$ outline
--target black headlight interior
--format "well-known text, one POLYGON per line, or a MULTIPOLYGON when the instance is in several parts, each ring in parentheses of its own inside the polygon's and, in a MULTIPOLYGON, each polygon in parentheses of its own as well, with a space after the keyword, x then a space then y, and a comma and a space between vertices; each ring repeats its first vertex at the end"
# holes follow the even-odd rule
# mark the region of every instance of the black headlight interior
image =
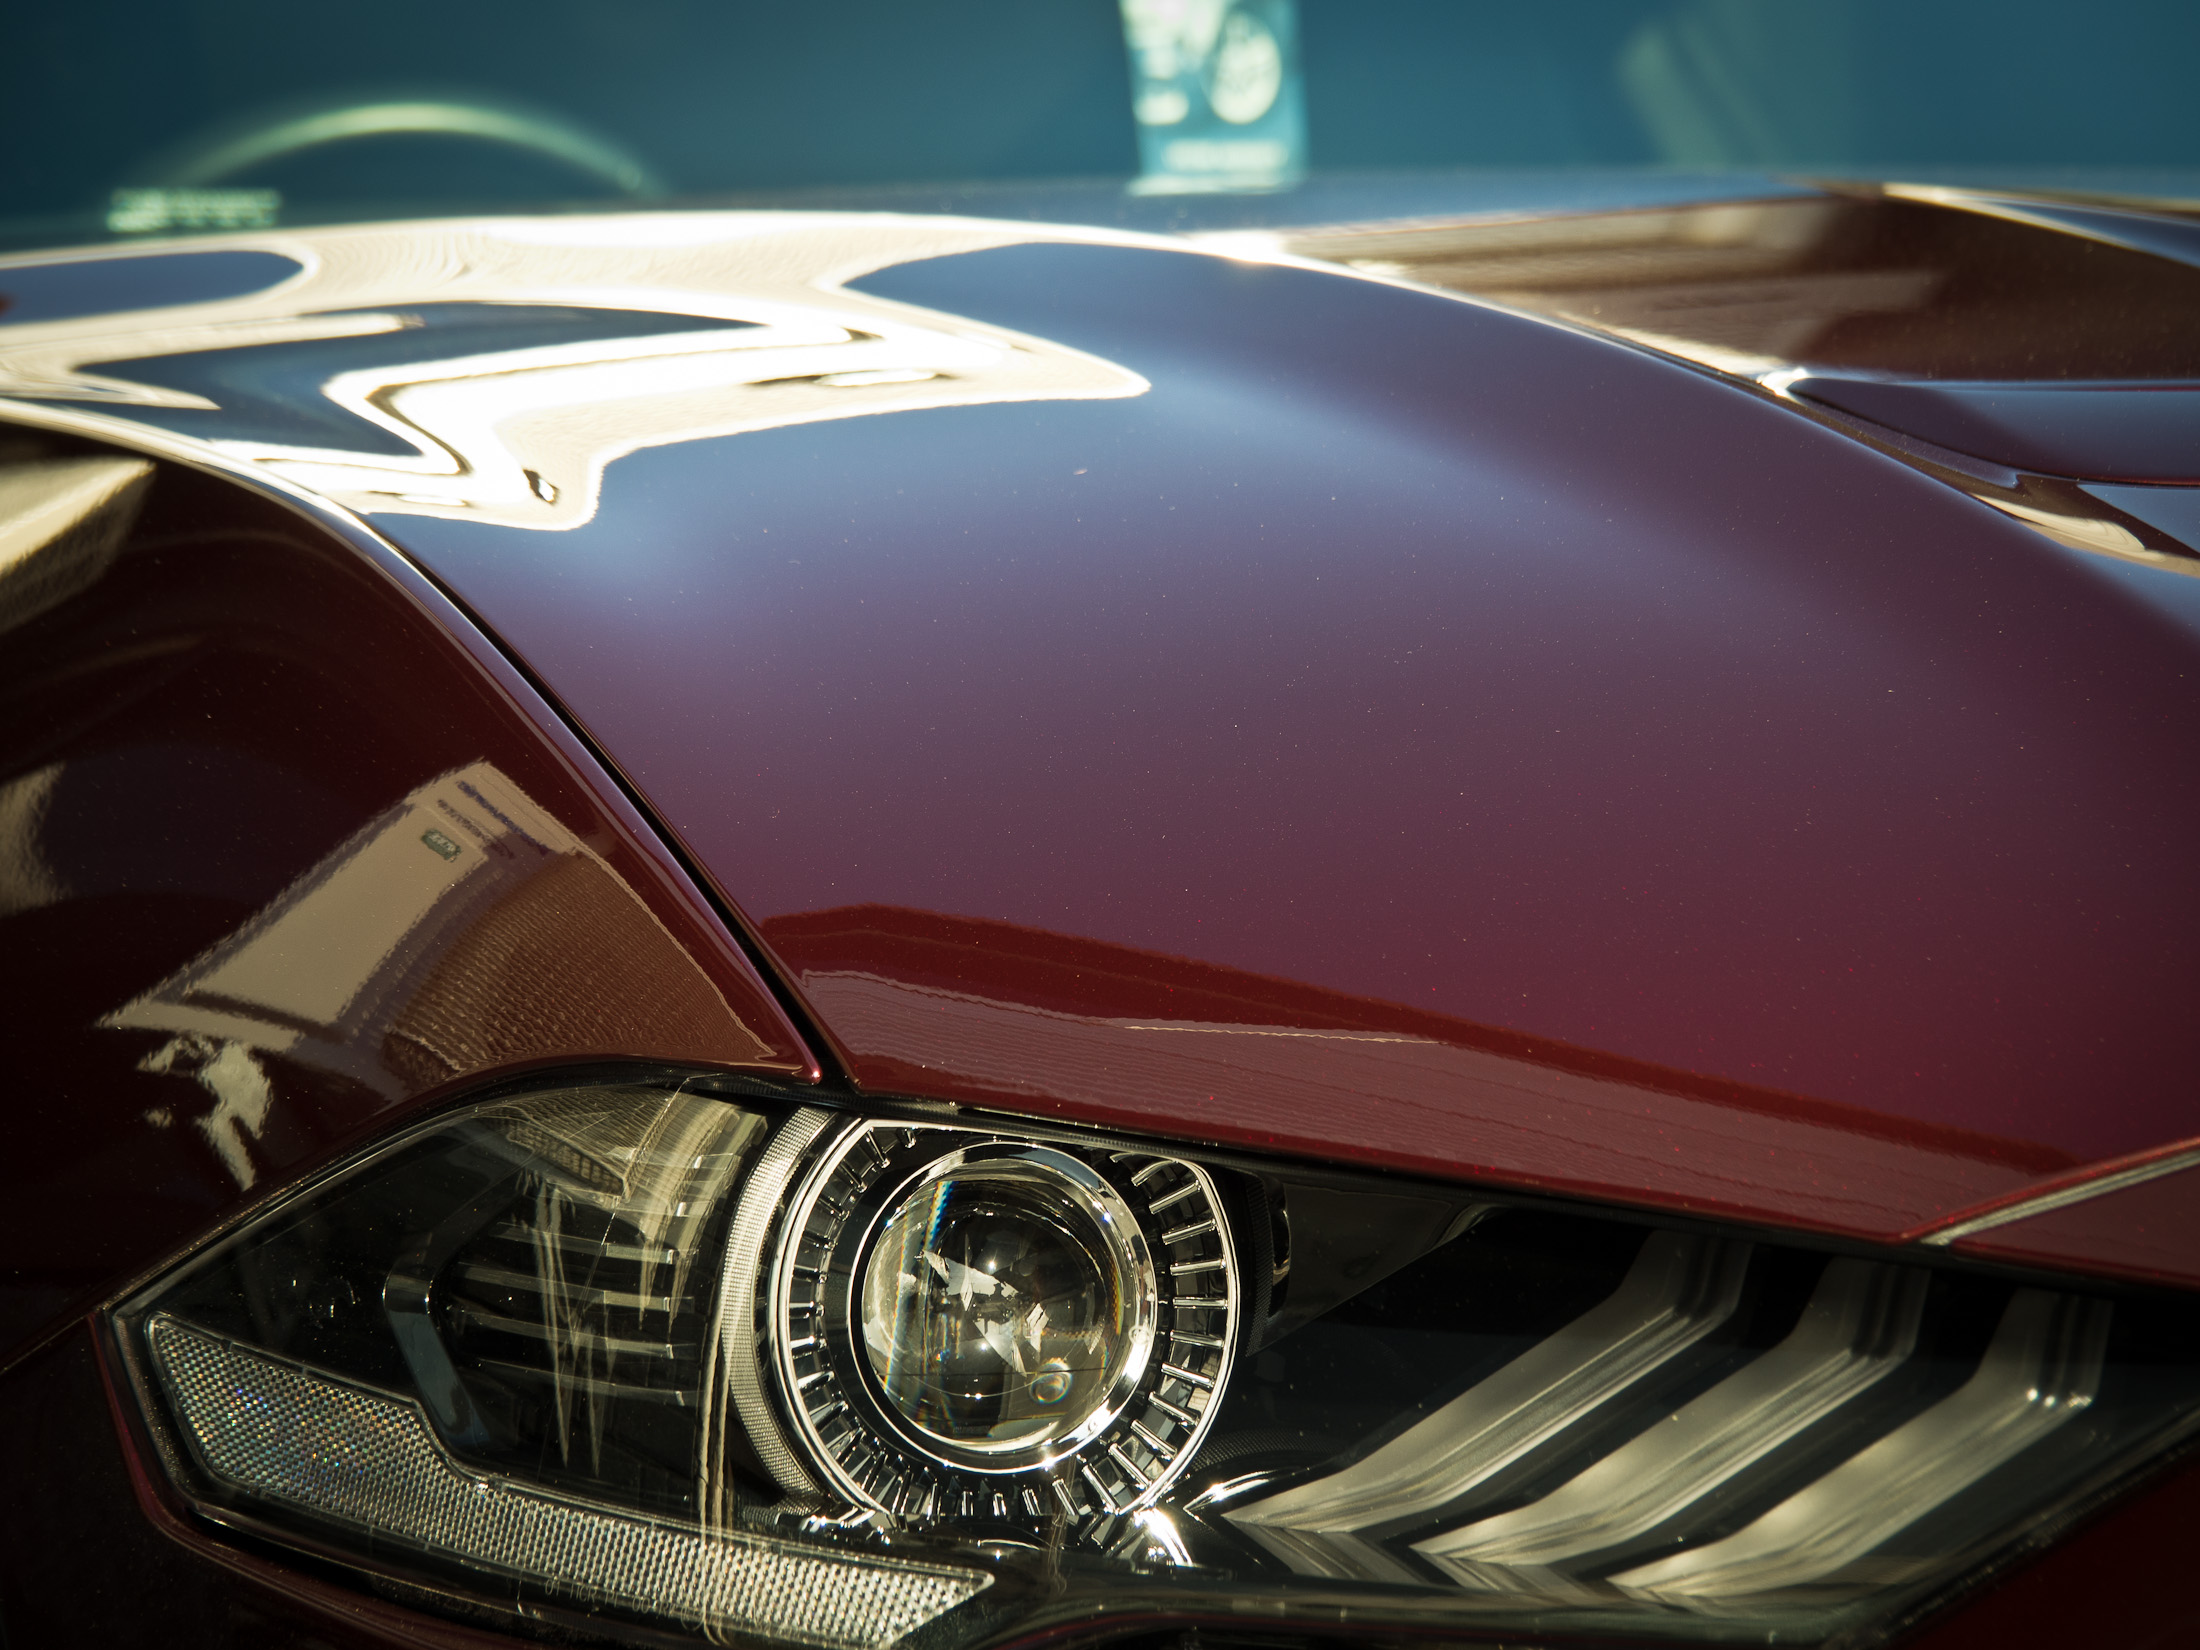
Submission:
POLYGON ((1757 1643, 1859 1642, 1892 1630, 2128 1483, 2200 1427, 2200 1316, 2179 1296, 2084 1291, 1965 1268, 1806 1248, 1473 1192, 884 1106, 853 1111, 704 1079, 535 1088, 444 1112, 281 1199, 125 1304, 113 1323, 154 1443, 190 1504, 232 1530, 397 1584, 623 1629, 831 1647, 953 1647, 1137 1616, 1315 1633, 1397 1627, 1757 1643))

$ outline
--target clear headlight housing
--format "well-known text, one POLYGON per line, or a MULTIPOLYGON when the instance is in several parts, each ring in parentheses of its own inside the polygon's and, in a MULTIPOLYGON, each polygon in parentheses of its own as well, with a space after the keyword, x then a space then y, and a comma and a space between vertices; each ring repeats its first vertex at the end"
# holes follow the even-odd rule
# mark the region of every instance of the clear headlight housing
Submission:
POLYGON ((1160 1618, 1304 1633, 1416 1628, 1788 1644, 1889 1633, 2059 1530, 2200 1428, 2200 1314, 2181 1296, 2100 1292, 1876 1255, 1840 1254, 1468 1191, 876 1105, 859 1112, 724 1079, 535 1087, 442 1113, 264 1208, 124 1305, 113 1324, 154 1447, 190 1505, 244 1539, 317 1554, 380 1584, 619 1631, 875 1650, 909 1641, 937 1650, 1160 1618))

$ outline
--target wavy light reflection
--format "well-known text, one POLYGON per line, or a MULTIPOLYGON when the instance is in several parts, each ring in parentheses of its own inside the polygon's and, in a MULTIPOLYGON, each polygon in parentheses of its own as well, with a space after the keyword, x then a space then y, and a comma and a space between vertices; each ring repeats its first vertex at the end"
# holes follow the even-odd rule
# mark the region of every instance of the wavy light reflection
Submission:
POLYGON ((229 248, 278 252, 304 265, 301 275, 246 297, 10 327, 0 348, 0 401, 35 419, 37 402, 109 409, 74 426, 142 441, 147 421, 360 513, 420 514, 541 529, 573 529, 594 517, 606 465, 641 448, 872 413, 1026 400, 1139 396, 1149 384, 1124 367, 1043 339, 845 290, 845 282, 898 263, 1039 240, 1091 238, 1072 231, 889 216, 722 213, 380 226, 233 238, 229 248), (222 353, 289 345, 284 374, 253 373, 253 396, 287 395, 299 430, 354 429, 357 438, 316 445, 278 443, 248 433, 240 395, 225 390, 222 353), (605 336, 484 351, 464 305, 603 313, 605 336), (420 359, 424 302, 470 340, 446 358, 420 359), (620 337, 635 314, 694 318, 695 328, 620 337), (316 375, 311 346, 347 342, 316 375), (191 386, 150 382, 188 365, 191 386), (303 375, 309 390, 279 388, 303 375))

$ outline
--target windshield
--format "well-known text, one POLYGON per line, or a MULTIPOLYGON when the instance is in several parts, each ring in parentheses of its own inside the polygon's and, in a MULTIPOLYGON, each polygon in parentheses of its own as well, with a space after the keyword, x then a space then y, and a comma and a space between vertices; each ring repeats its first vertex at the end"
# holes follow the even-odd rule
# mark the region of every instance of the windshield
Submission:
POLYGON ((1543 0, 1535 5, 1464 0, 696 0, 397 0, 302 7, 293 0, 83 0, 18 18, 9 96, 0 107, 0 238, 16 246, 399 215, 635 202, 821 201, 1144 223, 1318 220, 1325 177, 1387 177, 1384 213, 1504 203, 1506 176, 1560 172, 1584 189, 1615 173, 1757 173, 2015 183, 2182 197, 2200 194, 2200 100, 2192 92, 2200 13, 2188 0, 1944 0, 1543 0))

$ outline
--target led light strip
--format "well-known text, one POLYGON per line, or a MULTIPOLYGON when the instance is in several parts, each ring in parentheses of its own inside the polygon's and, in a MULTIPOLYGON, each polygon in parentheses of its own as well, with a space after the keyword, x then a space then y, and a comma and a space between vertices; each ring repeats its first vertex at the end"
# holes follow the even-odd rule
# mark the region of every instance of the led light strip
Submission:
POLYGON ((1414 1550, 1465 1584, 1503 1590, 1508 1581, 1483 1567, 1551 1566, 1634 1540, 1695 1505, 1902 1365, 1914 1350, 1929 1279, 1922 1270, 1839 1260, 1830 1263, 1797 1327, 1783 1342, 1537 1502, 1416 1543, 1414 1550))
POLYGON ((658 1614, 718 1632, 750 1634, 832 1650, 883 1650, 990 1586, 992 1577, 977 1571, 811 1552, 791 1543, 740 1534, 712 1534, 535 1491, 464 1470, 439 1446, 416 1403, 252 1351, 161 1313, 146 1326, 146 1343, 201 1467, 215 1480, 252 1496, 505 1575, 528 1577, 578 1599, 658 1614))
POLYGON ((1864 1555, 2060 1427, 2091 1403, 2101 1384, 2111 1305, 2024 1288, 2016 1292, 1977 1371, 1962 1388, 1869 1446, 1733 1535, 1610 1578, 1622 1590, 1676 1604, 1715 1606, 1719 1601, 1823 1580, 1864 1555))
MULTIPOLYGON (((1843 1581, 1852 1566, 2065 1425, 2093 1402, 2101 1382, 2112 1309, 2107 1303, 2033 1289, 2015 1291, 1977 1368, 1963 1387, 1860 1446, 1832 1468, 1805 1463, 1812 1479, 1740 1529, 1691 1547, 1687 1519, 1759 1465, 1830 1419, 1913 1357, 1931 1281, 1925 1270, 1838 1259, 1828 1264, 1800 1321, 1783 1341, 1527 1505, 1422 1537, 1410 1552, 1469 1590, 1590 1605, 1619 1593, 1696 1611, 1725 1612, 1741 1601, 1843 1581)), ((1613 1296, 1367 1457, 1224 1516, 1302 1574, 1423 1585, 1428 1578, 1391 1545, 1527 1454, 1609 1407, 1735 1311, 1748 1246, 1666 1233, 1652 1237, 1613 1296)), ((1872 1557, 1882 1582, 1905 1561, 1872 1557)))
POLYGON ((1614 1295, 1382 1447, 1341 1470, 1224 1515, 1303 1575, 1416 1583, 1421 1578, 1362 1533, 1389 1524, 1431 1517, 1685 1352, 1734 1314, 1751 1250, 1746 1243, 1659 1232, 1650 1238, 1614 1295))

